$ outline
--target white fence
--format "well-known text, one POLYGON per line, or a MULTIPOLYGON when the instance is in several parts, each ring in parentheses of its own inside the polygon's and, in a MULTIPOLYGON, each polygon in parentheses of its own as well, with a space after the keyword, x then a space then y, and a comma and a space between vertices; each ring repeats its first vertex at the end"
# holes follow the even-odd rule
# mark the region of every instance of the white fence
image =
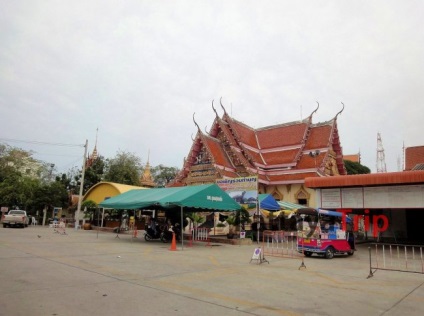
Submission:
POLYGON ((189 236, 189 242, 188 247, 194 246, 193 245, 193 241, 201 242, 205 242, 206 244, 206 246, 211 246, 210 242, 210 238, 209 233, 210 229, 208 228, 195 228, 191 230, 191 234, 189 236))
POLYGON ((297 236, 296 232, 274 231, 267 230, 263 232, 263 254, 276 257, 300 258, 305 256, 297 251, 297 236))
POLYGON ((416 273, 424 274, 424 263, 423 250, 424 246, 416 245, 385 244, 372 244, 369 249, 370 272, 368 278, 373 276, 373 270, 383 270, 416 273))

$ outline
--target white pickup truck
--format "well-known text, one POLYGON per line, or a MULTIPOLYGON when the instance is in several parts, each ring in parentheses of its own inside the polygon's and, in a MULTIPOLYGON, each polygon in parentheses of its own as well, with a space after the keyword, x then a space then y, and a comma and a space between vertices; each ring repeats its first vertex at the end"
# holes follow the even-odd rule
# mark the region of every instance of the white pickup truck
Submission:
POLYGON ((22 210, 10 210, 7 215, 5 215, 2 221, 3 225, 4 228, 14 226, 19 226, 23 228, 28 226, 29 219, 28 218, 26 211, 22 210))

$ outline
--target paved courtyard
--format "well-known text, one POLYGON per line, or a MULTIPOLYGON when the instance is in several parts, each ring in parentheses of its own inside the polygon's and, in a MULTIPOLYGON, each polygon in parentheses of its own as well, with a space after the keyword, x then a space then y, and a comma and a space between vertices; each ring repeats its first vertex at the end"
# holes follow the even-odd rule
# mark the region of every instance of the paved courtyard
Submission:
POLYGON ((328 260, 319 257, 305 258, 306 269, 299 269, 301 260, 266 257, 269 263, 258 264, 250 262, 256 245, 242 245, 214 244, 210 247, 200 244, 189 247, 178 245, 176 251, 169 251, 170 245, 159 242, 145 242, 141 233, 135 240, 128 235, 120 235, 118 239, 113 233, 67 229, 67 236, 54 233, 53 229, 39 226, 22 229, 0 228, 0 315, 7 315, 228 315, 424 315, 424 275, 398 272, 377 271, 372 278, 367 279, 369 272, 368 246, 360 245, 357 252, 351 257, 343 256, 328 260))

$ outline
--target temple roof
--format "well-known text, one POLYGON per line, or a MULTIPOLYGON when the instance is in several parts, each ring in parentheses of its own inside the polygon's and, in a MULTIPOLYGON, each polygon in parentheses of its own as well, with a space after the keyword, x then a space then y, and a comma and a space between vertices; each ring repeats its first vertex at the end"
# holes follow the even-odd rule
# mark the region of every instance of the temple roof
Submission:
POLYGON ((219 117, 215 110, 216 117, 208 134, 204 133, 198 127, 198 132, 180 175, 176 178, 176 182, 183 182, 194 166, 198 171, 202 164, 211 164, 216 170, 219 178, 226 177, 232 178, 237 177, 257 175, 260 183, 272 185, 304 182, 306 177, 346 174, 337 125, 337 117, 340 112, 333 118, 326 122, 312 123, 312 114, 304 120, 257 128, 253 128, 231 117, 223 107, 224 111, 223 117, 219 117))

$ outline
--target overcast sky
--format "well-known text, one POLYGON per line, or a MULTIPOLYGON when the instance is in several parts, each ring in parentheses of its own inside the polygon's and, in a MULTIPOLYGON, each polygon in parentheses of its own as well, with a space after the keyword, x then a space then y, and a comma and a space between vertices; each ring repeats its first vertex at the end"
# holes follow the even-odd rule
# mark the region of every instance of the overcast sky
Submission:
POLYGON ((113 158, 119 150, 134 153, 145 163, 150 150, 150 164, 182 167, 183 159, 188 154, 197 129, 192 120, 193 113, 202 130, 209 129, 215 117, 211 104, 213 99, 220 115, 219 99, 234 118, 256 128, 303 119, 315 109, 317 100, 321 106, 313 118, 314 123, 330 120, 346 105, 338 120, 339 133, 344 155, 361 152, 362 163, 375 172, 377 155, 377 132, 381 133, 388 171, 396 171, 403 158, 402 147, 423 145, 424 51, 424 1, 341 1, 233 1, 188 1, 32 0, 0 0, 0 142, 36 152, 35 158, 51 163, 61 172, 82 164, 83 148, 45 145, 5 141, 7 139, 70 144, 84 144, 87 138, 89 153, 93 150, 98 127, 98 152, 106 158, 113 158))

